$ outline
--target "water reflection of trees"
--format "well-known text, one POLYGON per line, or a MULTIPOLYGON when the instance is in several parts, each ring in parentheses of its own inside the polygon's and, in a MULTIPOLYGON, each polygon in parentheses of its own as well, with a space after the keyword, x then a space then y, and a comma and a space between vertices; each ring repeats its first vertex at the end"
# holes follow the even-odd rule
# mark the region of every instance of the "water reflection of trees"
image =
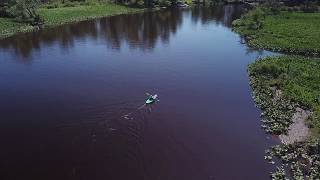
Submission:
MULTIPOLYGON (((164 43, 168 43, 171 35, 176 33, 182 24, 184 15, 187 15, 191 12, 187 10, 170 9, 161 11, 110 17, 92 21, 87 21, 75 24, 67 25, 26 34, 22 34, 9 38, 0 41, 0 48, 5 49, 13 49, 16 55, 20 56, 26 59, 31 56, 32 52, 38 50, 42 47, 50 46, 58 43, 61 48, 66 49, 73 47, 77 40, 78 41, 89 39, 97 41, 104 41, 108 48, 119 49, 124 45, 128 45, 128 48, 144 50, 153 49, 158 41, 164 43)), ((226 26, 230 26, 232 21, 241 14, 242 10, 241 6, 236 6, 220 6, 208 8, 200 7, 193 8, 191 11, 192 22, 196 22, 207 23, 213 21, 222 24, 226 26)))
POLYGON ((142 14, 129 15, 124 17, 122 16, 117 16, 113 18, 101 19, 99 22, 101 32, 100 36, 105 39, 108 46, 114 48, 120 49, 123 43, 127 43, 130 48, 137 48, 142 50, 149 49, 154 49, 156 42, 160 39, 163 43, 169 42, 170 35, 176 33, 179 27, 182 23, 182 11, 176 11, 172 10, 170 11, 166 11, 142 14))
POLYGON ((232 21, 238 18, 243 14, 245 10, 244 5, 234 4, 236 5, 229 5, 213 6, 209 8, 208 8, 201 6, 195 7, 192 11, 192 21, 195 23, 201 22, 203 24, 207 24, 213 22, 217 24, 221 24, 228 27, 231 27, 232 23, 232 21))

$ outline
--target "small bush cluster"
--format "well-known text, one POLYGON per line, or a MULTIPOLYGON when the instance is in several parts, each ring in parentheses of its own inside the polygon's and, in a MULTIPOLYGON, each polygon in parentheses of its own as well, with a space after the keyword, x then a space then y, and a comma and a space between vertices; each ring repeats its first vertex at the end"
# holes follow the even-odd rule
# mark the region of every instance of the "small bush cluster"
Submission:
POLYGON ((5 3, 3 3, 0 9, 0 17, 5 17, 14 18, 16 22, 20 22, 27 23, 33 25, 37 25, 42 24, 43 20, 42 19, 37 12, 37 9, 40 5, 40 0, 9 0, 5 3))
POLYGON ((281 67, 277 66, 274 64, 261 64, 263 65, 256 67, 258 68, 253 69, 251 73, 256 74, 257 74, 265 76, 271 76, 271 78, 275 78, 279 77, 283 72, 284 74, 284 69, 281 67))
POLYGON ((257 30, 261 28, 266 15, 266 14, 263 8, 259 7, 252 11, 250 11, 246 14, 240 19, 236 20, 233 22, 233 26, 237 28, 241 28, 244 33, 247 30, 251 31, 253 30, 257 30))
POLYGON ((241 17, 240 19, 234 21, 233 23, 233 27, 243 32, 258 30, 262 28, 264 20, 265 20, 266 16, 271 15, 276 15, 280 13, 281 7, 278 0, 269 0, 264 4, 262 5, 257 7, 241 17))
POLYGON ((307 1, 302 5, 301 10, 304 12, 309 13, 313 13, 318 11, 319 10, 317 2, 307 1))
POLYGON ((79 1, 72 0, 74 1, 66 0, 63 1, 54 1, 47 3, 41 6, 48 9, 51 9, 65 7, 70 7, 83 6, 96 5, 104 3, 104 1, 87 1, 83 0, 79 1))
POLYGON ((281 6, 280 1, 276 0, 267 0, 265 4, 263 6, 266 12, 268 13, 268 12, 275 15, 275 14, 279 14, 281 9, 281 6))
POLYGON ((11 7, 13 16, 14 16, 17 21, 22 22, 28 23, 33 25, 37 25, 43 22, 40 16, 36 11, 39 5, 40 5, 40 1, 36 0, 16 0, 16 3, 11 7))
POLYGON ((6 2, 0 2, 0 17, 8 17, 8 18, 12 17, 12 15, 10 11, 10 7, 13 5, 8 1, 4 1, 6 2))
POLYGON ((172 5, 172 1, 166 0, 158 0, 154 1, 155 6, 164 7, 168 7, 172 5))

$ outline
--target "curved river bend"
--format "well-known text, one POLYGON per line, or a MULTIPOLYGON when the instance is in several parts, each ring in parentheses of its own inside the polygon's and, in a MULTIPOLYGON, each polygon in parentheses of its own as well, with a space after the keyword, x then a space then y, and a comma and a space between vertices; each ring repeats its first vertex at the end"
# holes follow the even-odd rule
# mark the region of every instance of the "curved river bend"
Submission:
POLYGON ((197 8, 181 10, 175 9, 118 16, 62 26, 38 32, 18 35, 0 41, 0 143, 0 180, 26 179, 57 180, 196 180, 269 179, 270 166, 263 158, 265 149, 276 141, 267 137, 260 127, 259 112, 252 99, 247 74, 247 65, 259 56, 269 53, 250 49, 243 44, 240 37, 230 29, 232 20, 239 17, 243 10, 238 4, 211 8, 197 8), (160 102, 154 105, 135 110, 144 103, 145 92, 156 93, 160 96, 160 102), (132 112, 126 119, 122 116, 132 112))

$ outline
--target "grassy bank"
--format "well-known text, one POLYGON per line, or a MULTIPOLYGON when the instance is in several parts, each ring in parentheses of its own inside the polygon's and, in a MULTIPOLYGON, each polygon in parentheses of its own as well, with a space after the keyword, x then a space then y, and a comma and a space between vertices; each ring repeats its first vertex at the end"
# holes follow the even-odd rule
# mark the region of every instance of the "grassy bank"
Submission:
MULTIPOLYGON (((75 22, 91 19, 110 16, 114 15, 132 13, 142 11, 142 9, 132 8, 120 5, 110 4, 95 4, 91 5, 81 5, 73 7, 62 7, 50 9, 44 8, 39 9, 38 11, 40 15, 44 20, 44 27, 49 27, 75 22)), ((34 30, 35 28, 28 24, 15 22, 13 19, 4 18, 0 18, 0 38, 8 37, 20 32, 25 32, 34 30)))
POLYGON ((11 19, 7 18, 0 18, 0 38, 2 38, 6 37, 11 36, 17 33, 22 32, 32 31, 33 29, 33 27, 27 24, 15 22, 11 19))
POLYGON ((272 179, 320 179, 319 169, 320 171, 320 141, 319 137, 320 131, 320 59, 311 57, 320 55, 320 13, 313 13, 291 12, 284 11, 280 12, 272 12, 266 8, 262 7, 258 7, 245 15, 240 19, 233 22, 234 29, 246 38, 247 43, 253 47, 292 54, 299 54, 304 56, 291 55, 263 58, 249 65, 248 71, 255 101, 262 111, 262 126, 267 133, 284 136, 284 134, 291 139, 298 139, 305 135, 309 138, 300 140, 300 142, 293 141, 289 143, 275 146, 268 150, 265 158, 272 162, 273 158, 279 159, 282 165, 271 176, 272 179), (311 109, 312 114, 299 119, 302 124, 297 123, 297 114, 301 109, 306 112, 311 109), (304 132, 305 122, 311 131, 311 135, 304 132))
POLYGON ((241 18, 233 22, 234 29, 242 35, 246 37, 248 44, 253 47, 271 50, 275 51, 292 53, 306 55, 320 55, 320 13, 313 13, 291 12, 283 11, 276 15, 268 14, 268 12, 264 12, 261 8, 256 8, 258 9, 253 10, 241 18))
POLYGON ((320 59, 297 56, 280 56, 278 57, 269 57, 258 60, 254 63, 250 64, 248 69, 251 85, 253 89, 255 101, 263 112, 262 117, 263 127, 269 134, 285 134, 288 130, 289 125, 292 123, 292 116, 297 106, 313 110, 313 113, 307 123, 316 133, 312 136, 307 141, 290 144, 283 144, 272 147, 266 154, 265 159, 273 163, 273 158, 279 159, 282 164, 271 176, 272 179, 289 179, 285 177, 292 179, 319 179, 320 161, 320 142, 319 138, 320 120, 320 59))
POLYGON ((256 102, 259 104, 264 112, 267 131, 273 134, 280 134, 285 133, 290 123, 291 116, 295 105, 298 104, 313 111, 312 115, 309 119, 308 125, 312 128, 320 129, 320 58, 310 58, 298 56, 280 56, 278 57, 269 57, 259 60, 254 63, 249 65, 249 74, 256 102), (281 90, 283 97, 280 97, 279 101, 275 101, 276 90, 281 90))
POLYGON ((45 22, 45 26, 51 26, 65 24, 67 23, 80 21, 102 17, 110 16, 114 15, 131 13, 135 12, 142 11, 142 9, 131 8, 124 6, 112 4, 104 4, 100 5, 88 5, 72 7, 64 7, 51 9, 47 9, 43 8, 39 10, 39 14, 43 17, 45 22))

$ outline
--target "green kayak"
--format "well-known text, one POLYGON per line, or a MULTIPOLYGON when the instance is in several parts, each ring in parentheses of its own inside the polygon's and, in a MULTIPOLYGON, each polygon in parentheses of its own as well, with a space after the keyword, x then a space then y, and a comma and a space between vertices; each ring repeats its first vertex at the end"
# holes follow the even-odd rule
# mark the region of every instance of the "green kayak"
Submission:
POLYGON ((146 100, 146 104, 151 104, 155 102, 155 99, 151 97, 150 97, 146 100))
POLYGON ((144 103, 149 104, 154 104, 152 103, 156 102, 158 96, 156 95, 150 95, 146 100, 146 102, 144 103))

